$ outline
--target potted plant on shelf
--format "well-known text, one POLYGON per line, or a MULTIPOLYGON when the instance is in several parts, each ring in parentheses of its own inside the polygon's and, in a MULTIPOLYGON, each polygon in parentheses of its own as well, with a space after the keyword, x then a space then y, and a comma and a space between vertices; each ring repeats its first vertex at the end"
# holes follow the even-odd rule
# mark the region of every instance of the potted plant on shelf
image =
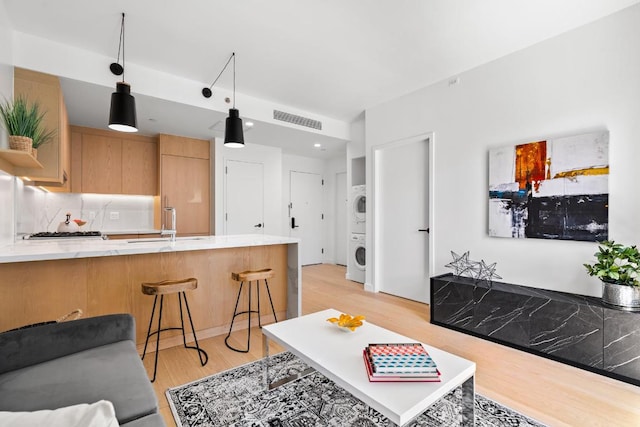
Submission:
POLYGON ((55 131, 47 131, 43 123, 46 112, 40 110, 40 105, 36 102, 29 104, 25 97, 20 96, 12 101, 6 101, 0 105, 0 114, 3 124, 9 135, 9 144, 11 149, 25 151, 37 157, 37 148, 51 139, 55 131))
POLYGON ((631 311, 640 311, 640 253, 636 246, 625 246, 621 244, 617 244, 613 241, 605 241, 600 244, 598 252, 594 254, 596 262, 592 264, 584 264, 589 275, 597 277, 602 281, 603 287, 602 299, 604 303, 613 307, 631 311))

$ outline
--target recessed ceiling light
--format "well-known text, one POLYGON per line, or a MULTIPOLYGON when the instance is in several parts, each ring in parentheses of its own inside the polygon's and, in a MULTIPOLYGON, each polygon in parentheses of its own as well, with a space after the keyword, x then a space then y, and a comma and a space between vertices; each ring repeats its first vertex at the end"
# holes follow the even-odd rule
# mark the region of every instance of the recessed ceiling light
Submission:
POLYGON ((246 123, 245 121, 245 126, 249 127, 253 127, 254 125, 254 123, 249 121, 247 121, 246 123))
POLYGON ((322 145, 319 143, 315 143, 314 146, 316 148, 320 148, 322 145))

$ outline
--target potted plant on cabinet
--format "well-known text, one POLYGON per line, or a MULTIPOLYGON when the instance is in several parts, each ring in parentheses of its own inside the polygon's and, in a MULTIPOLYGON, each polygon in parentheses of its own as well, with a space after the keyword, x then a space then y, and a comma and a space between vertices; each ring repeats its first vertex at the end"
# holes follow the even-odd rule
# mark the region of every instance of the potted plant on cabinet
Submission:
POLYGON ((51 139, 55 131, 47 131, 43 123, 46 112, 40 110, 40 105, 36 102, 29 104, 25 97, 20 96, 12 101, 6 101, 0 105, 0 114, 3 124, 9 135, 9 144, 11 149, 26 151, 36 157, 37 155, 37 148, 51 139))
POLYGON ((589 275, 597 277, 602 281, 603 287, 602 299, 604 303, 613 307, 631 311, 640 311, 640 253, 636 246, 625 246, 621 244, 617 244, 613 241, 605 241, 600 244, 598 251, 594 255, 597 261, 592 264, 584 264, 589 275))

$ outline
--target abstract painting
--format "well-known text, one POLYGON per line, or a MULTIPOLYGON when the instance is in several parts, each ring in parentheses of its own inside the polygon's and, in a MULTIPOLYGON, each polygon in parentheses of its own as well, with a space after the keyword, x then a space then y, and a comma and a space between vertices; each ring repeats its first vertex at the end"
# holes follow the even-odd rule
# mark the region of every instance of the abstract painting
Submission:
POLYGON ((608 239, 608 217, 609 131, 591 133, 532 142, 489 150, 489 235, 495 237, 532 238, 589 241, 602 241, 608 239))

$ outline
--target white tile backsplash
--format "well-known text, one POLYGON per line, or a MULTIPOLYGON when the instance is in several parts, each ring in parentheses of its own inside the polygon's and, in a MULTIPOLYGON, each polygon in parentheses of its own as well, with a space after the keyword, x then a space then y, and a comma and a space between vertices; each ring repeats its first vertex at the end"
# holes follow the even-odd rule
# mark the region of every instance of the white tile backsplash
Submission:
POLYGON ((16 179, 12 176, 1 171, 0 172, 0 245, 10 244, 14 242, 14 237, 15 231, 14 227, 15 211, 15 183, 16 179))
POLYGON ((71 214, 71 219, 81 219, 87 222, 80 230, 87 231, 115 231, 148 230, 153 229, 153 196, 138 196, 60 193, 46 193, 31 187, 25 187, 18 199, 18 209, 17 234, 28 234, 44 231, 52 232, 57 230, 59 223, 65 220, 67 211, 71 214))

